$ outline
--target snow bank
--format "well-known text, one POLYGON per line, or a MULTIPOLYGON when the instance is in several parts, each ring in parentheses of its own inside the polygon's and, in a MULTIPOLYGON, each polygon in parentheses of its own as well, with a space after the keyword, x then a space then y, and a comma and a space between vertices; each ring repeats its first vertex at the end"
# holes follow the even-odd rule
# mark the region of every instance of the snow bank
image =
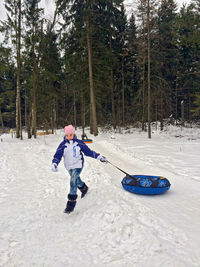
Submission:
MULTIPOLYGON (((34 140, 23 140, 11 139, 9 134, 1 136, 3 140, 0 145, 0 266, 12 267, 17 266, 34 266, 57 267, 72 266, 76 267, 89 266, 124 266, 147 267, 174 266, 185 267, 199 266, 200 258, 200 215, 199 206, 200 202, 199 173, 200 151, 200 130, 196 128, 191 130, 187 129, 172 128, 167 132, 154 131, 151 140, 147 139, 147 134, 134 129, 130 129, 130 134, 102 133, 98 136, 92 138, 94 142, 88 146, 105 156, 113 163, 131 174, 138 174, 161 175, 167 177, 172 185, 168 193, 158 196, 145 196, 132 194, 124 190, 120 183, 124 175, 109 164, 105 165, 96 160, 86 157, 82 178, 89 185, 89 192, 83 200, 79 196, 75 212, 69 215, 63 213, 69 189, 69 177, 61 161, 58 173, 51 173, 51 161, 57 147, 63 137, 62 131, 57 131, 56 135, 41 136, 34 140)), ((77 135, 81 137, 81 131, 77 130, 77 135)))

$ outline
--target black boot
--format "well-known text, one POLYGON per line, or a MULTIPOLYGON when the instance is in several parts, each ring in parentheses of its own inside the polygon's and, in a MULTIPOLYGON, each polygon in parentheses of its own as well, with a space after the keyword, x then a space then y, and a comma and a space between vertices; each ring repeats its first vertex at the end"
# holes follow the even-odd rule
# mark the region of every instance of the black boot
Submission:
POLYGON ((64 211, 65 213, 69 213, 73 211, 76 205, 76 203, 77 195, 74 195, 68 194, 68 199, 65 210, 64 211))
POLYGON ((81 187, 79 187, 77 188, 81 191, 82 195, 81 193, 81 198, 83 198, 87 192, 88 190, 88 186, 84 183, 85 184, 81 187))

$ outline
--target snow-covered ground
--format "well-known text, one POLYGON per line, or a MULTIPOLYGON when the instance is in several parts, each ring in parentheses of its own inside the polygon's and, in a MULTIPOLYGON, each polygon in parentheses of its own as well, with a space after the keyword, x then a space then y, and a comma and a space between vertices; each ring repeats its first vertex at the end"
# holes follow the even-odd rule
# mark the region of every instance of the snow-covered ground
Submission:
MULTIPOLYGON (((95 141, 89 147, 105 156, 114 164, 131 174, 141 174, 160 175, 168 178, 171 183, 171 188, 166 194, 154 196, 144 196, 129 193, 122 188, 121 181, 124 176, 121 172, 109 164, 104 164, 96 160, 86 157, 82 178, 88 185, 90 189, 88 194, 82 200, 79 196, 75 211, 69 215, 63 213, 69 189, 69 176, 61 161, 58 173, 51 173, 51 159, 63 137, 63 131, 59 130, 55 135, 40 136, 35 140, 22 140, 12 139, 9 134, 2 135, 0 145, 0 266, 13 267, 91 267, 95 266, 132 267, 187 267, 200 266, 200 128, 183 128, 169 127, 167 132, 154 131, 151 141, 147 138, 148 134, 132 128, 129 133, 119 134, 102 132, 96 137, 90 136, 87 130, 86 134, 95 141)), ((81 131, 77 129, 77 134, 80 139, 81 131)))

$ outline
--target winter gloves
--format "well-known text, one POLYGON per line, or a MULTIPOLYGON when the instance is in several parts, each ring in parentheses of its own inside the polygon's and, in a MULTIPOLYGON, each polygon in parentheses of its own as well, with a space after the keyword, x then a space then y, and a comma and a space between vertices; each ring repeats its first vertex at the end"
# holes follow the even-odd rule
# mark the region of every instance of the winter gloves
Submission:
POLYGON ((106 157, 100 155, 96 158, 99 160, 104 163, 107 163, 108 161, 106 158, 106 157))
POLYGON ((56 163, 52 163, 52 170, 53 172, 57 172, 58 171, 57 164, 56 163))

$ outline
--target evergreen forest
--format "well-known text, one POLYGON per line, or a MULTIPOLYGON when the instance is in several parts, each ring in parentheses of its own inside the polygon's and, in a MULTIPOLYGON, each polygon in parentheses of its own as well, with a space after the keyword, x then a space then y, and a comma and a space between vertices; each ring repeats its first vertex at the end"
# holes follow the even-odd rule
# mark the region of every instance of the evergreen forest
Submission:
POLYGON ((165 121, 182 125, 186 122, 200 122, 200 0, 194 0, 178 9, 175 0, 133 0, 134 6, 134 12, 128 15, 123 0, 55 0, 55 7, 51 21, 44 16, 44 9, 40 7, 40 0, 4 0, 7 16, 7 20, 0 20, 0 30, 2 38, 0 42, 0 125, 2 133, 11 128, 15 129, 17 138, 23 139, 22 132, 26 132, 29 138, 37 136, 37 130, 54 131, 68 124, 84 127, 89 126, 91 134, 98 135, 98 127, 113 127, 113 129, 134 125, 148 131, 148 137, 151 138, 151 122, 159 122, 161 131, 165 121))

